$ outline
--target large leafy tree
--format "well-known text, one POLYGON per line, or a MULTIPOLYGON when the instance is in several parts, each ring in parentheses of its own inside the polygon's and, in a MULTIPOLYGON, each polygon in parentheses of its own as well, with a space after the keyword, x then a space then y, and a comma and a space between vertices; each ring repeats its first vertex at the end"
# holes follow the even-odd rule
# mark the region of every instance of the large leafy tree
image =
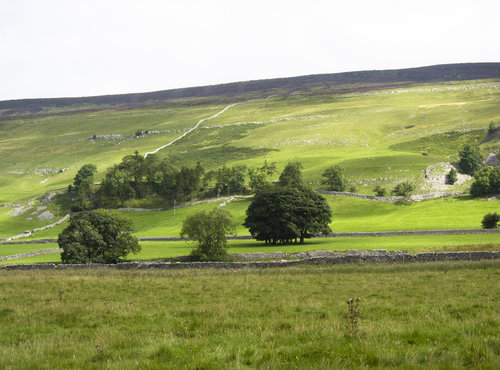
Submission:
POLYGON ((61 257, 63 263, 116 263, 122 258, 126 257, 130 252, 137 253, 141 248, 137 239, 130 234, 133 232, 133 224, 130 219, 114 211, 100 209, 91 211, 78 213, 71 216, 69 226, 58 236, 58 244, 63 250, 61 257))
POLYGON ((227 245, 226 234, 235 234, 236 224, 230 212, 220 207, 209 211, 203 211, 190 215, 184 220, 181 232, 181 236, 186 236, 198 242, 198 247, 193 250, 191 256, 194 260, 209 261, 219 261, 227 259, 227 245))
POLYGON ((465 145, 459 153, 459 165, 463 172, 467 174, 472 175, 480 168, 483 158, 480 152, 478 147, 473 146, 469 145, 465 145))
POLYGON ((244 225, 257 240, 263 240, 267 244, 287 243, 298 242, 303 243, 305 238, 311 237, 313 233, 327 233, 331 231, 328 225, 331 221, 331 210, 325 199, 319 194, 307 187, 301 186, 287 186, 285 187, 274 187, 262 190, 256 194, 247 210, 247 215, 244 225))

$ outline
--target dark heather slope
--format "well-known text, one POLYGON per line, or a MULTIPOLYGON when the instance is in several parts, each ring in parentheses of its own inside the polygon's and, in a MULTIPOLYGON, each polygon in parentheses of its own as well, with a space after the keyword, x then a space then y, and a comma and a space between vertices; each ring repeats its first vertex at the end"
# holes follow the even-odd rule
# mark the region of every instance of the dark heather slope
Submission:
POLYGON ((139 93, 85 97, 34 99, 28 99, 0 101, 0 117, 10 117, 37 114, 45 107, 60 108, 67 111, 76 111, 89 110, 89 106, 113 107, 124 109, 145 106, 164 104, 174 99, 204 98, 204 101, 213 101, 217 98, 225 98, 251 94, 252 96, 261 97, 268 95, 279 89, 281 94, 290 93, 294 91, 306 91, 313 86, 321 86, 326 89, 331 89, 330 93, 344 93, 350 91, 359 91, 376 88, 392 88, 402 83, 456 81, 495 78, 500 78, 500 63, 469 63, 465 64, 452 64, 395 70, 367 71, 312 75, 286 78, 248 81, 198 87, 183 88, 145 93, 139 93), (358 87, 349 89, 341 88, 335 90, 336 86, 349 84, 370 84, 369 88, 358 87))

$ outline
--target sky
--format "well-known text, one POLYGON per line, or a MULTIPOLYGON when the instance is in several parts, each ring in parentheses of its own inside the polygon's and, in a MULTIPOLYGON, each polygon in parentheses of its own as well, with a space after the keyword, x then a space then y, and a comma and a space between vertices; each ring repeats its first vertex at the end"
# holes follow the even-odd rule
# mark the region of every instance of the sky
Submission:
POLYGON ((216 0, 0 0, 0 100, 35 98, 86 96, 153 91, 249 80, 363 70, 393 69, 451 63, 482 62, 500 62, 500 28, 498 24, 500 0, 328 0, 287 1, 275 0, 216 0))

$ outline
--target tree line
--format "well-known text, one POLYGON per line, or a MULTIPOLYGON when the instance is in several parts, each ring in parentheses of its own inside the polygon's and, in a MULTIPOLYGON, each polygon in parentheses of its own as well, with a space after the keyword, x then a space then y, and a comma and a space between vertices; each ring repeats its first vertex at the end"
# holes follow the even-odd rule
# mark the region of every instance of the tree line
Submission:
POLYGON ((73 210, 86 210, 100 207, 106 205, 122 205, 128 200, 157 196, 161 196, 169 203, 191 200, 200 196, 215 196, 237 194, 242 194, 249 191, 255 192, 270 185, 274 175, 277 171, 275 162, 269 163, 265 161, 261 167, 250 168, 245 165, 236 165, 232 167, 223 166, 217 169, 208 171, 198 162, 193 166, 183 166, 179 168, 173 165, 168 158, 161 159, 154 155, 150 155, 145 158, 136 152, 123 158, 120 163, 108 168, 100 185, 96 185, 94 177, 97 172, 96 166, 92 164, 86 164, 81 167, 74 178, 73 184, 69 186, 69 191, 76 196, 76 205, 73 210))

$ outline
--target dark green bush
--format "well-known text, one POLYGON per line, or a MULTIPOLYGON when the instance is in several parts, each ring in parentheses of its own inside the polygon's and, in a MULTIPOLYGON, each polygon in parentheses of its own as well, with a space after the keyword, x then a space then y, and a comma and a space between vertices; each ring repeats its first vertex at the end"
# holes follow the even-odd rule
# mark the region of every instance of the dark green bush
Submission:
POLYGON ((485 229, 493 229, 498 227, 498 223, 500 220, 500 214, 499 216, 496 212, 494 213, 489 213, 485 215, 482 221, 482 227, 485 229))
POLYGON ((455 183, 458 179, 457 170, 456 172, 455 168, 452 168, 448 174, 447 174, 446 178, 446 182, 451 185, 455 184, 455 183))

